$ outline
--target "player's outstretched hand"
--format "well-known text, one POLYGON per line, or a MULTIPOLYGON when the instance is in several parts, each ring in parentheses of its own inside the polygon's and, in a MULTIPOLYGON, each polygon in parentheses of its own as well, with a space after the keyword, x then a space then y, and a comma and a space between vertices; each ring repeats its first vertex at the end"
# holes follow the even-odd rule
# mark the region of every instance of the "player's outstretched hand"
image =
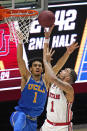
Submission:
POLYGON ((68 54, 71 54, 75 49, 79 48, 78 42, 74 42, 74 43, 67 47, 66 46, 68 54))
POLYGON ((45 58, 48 63, 49 63, 54 59, 52 57, 55 52, 55 50, 52 50, 52 47, 49 51, 47 48, 47 51, 45 55, 47 55, 45 57, 47 58, 45 58))
POLYGON ((44 28, 44 29, 45 35, 44 33, 45 37, 45 38, 49 38, 54 27, 54 25, 53 25, 49 28, 48 32, 46 28, 44 28))

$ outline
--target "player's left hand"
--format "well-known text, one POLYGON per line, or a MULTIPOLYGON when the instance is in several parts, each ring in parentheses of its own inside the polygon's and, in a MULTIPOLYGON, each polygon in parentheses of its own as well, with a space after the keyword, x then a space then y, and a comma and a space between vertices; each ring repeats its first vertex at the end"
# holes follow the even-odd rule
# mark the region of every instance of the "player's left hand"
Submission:
POLYGON ((79 48, 78 42, 74 42, 74 43, 67 47, 66 46, 68 54, 70 55, 75 49, 79 48))
POLYGON ((49 38, 53 29, 55 25, 52 25, 48 30, 47 32, 46 28, 44 29, 45 35, 44 33, 45 37, 45 38, 49 38))
POLYGON ((52 47, 49 51, 47 48, 46 57, 46 61, 50 63, 53 59, 52 57, 55 52, 55 50, 52 50, 52 47))

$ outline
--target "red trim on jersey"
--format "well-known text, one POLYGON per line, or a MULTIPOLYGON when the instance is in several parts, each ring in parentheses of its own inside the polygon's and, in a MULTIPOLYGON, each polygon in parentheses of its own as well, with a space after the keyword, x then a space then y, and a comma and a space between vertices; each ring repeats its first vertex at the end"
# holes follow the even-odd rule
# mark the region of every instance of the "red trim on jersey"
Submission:
POLYGON ((68 105, 68 122, 70 119, 70 110, 71 112, 70 106, 70 102, 68 105))
MULTIPOLYGON (((71 109, 72 103, 69 103, 68 106, 68 122, 71 121, 72 119, 72 113, 71 109)), ((70 122, 69 131, 72 131, 72 123, 70 122)))
POLYGON ((57 126, 61 126, 70 125, 70 122, 58 123, 52 122, 47 119, 47 122, 52 125, 57 126))
POLYGON ((72 122, 71 122, 69 127, 69 131, 72 131, 72 122))

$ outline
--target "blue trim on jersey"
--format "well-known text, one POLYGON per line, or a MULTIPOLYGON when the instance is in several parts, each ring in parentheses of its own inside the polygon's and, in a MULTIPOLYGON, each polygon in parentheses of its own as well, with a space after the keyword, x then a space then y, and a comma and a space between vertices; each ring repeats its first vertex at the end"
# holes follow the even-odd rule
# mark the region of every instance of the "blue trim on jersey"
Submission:
POLYGON ((36 82, 33 78, 32 76, 31 76, 28 82, 25 86, 24 90, 22 92, 21 97, 18 103, 18 106, 14 108, 17 109, 15 110, 22 111, 26 114, 28 114, 32 117, 36 117, 38 116, 43 112, 47 96, 47 92, 45 84, 42 79, 42 75, 39 82, 36 82))

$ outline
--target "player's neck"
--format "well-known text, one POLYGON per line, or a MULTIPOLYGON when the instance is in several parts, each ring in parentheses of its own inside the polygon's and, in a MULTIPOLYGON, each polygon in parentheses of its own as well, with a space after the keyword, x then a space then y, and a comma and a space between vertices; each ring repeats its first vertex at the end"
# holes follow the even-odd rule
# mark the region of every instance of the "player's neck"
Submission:
POLYGON ((40 77, 42 76, 39 75, 32 75, 33 79, 37 82, 40 81, 40 77))

